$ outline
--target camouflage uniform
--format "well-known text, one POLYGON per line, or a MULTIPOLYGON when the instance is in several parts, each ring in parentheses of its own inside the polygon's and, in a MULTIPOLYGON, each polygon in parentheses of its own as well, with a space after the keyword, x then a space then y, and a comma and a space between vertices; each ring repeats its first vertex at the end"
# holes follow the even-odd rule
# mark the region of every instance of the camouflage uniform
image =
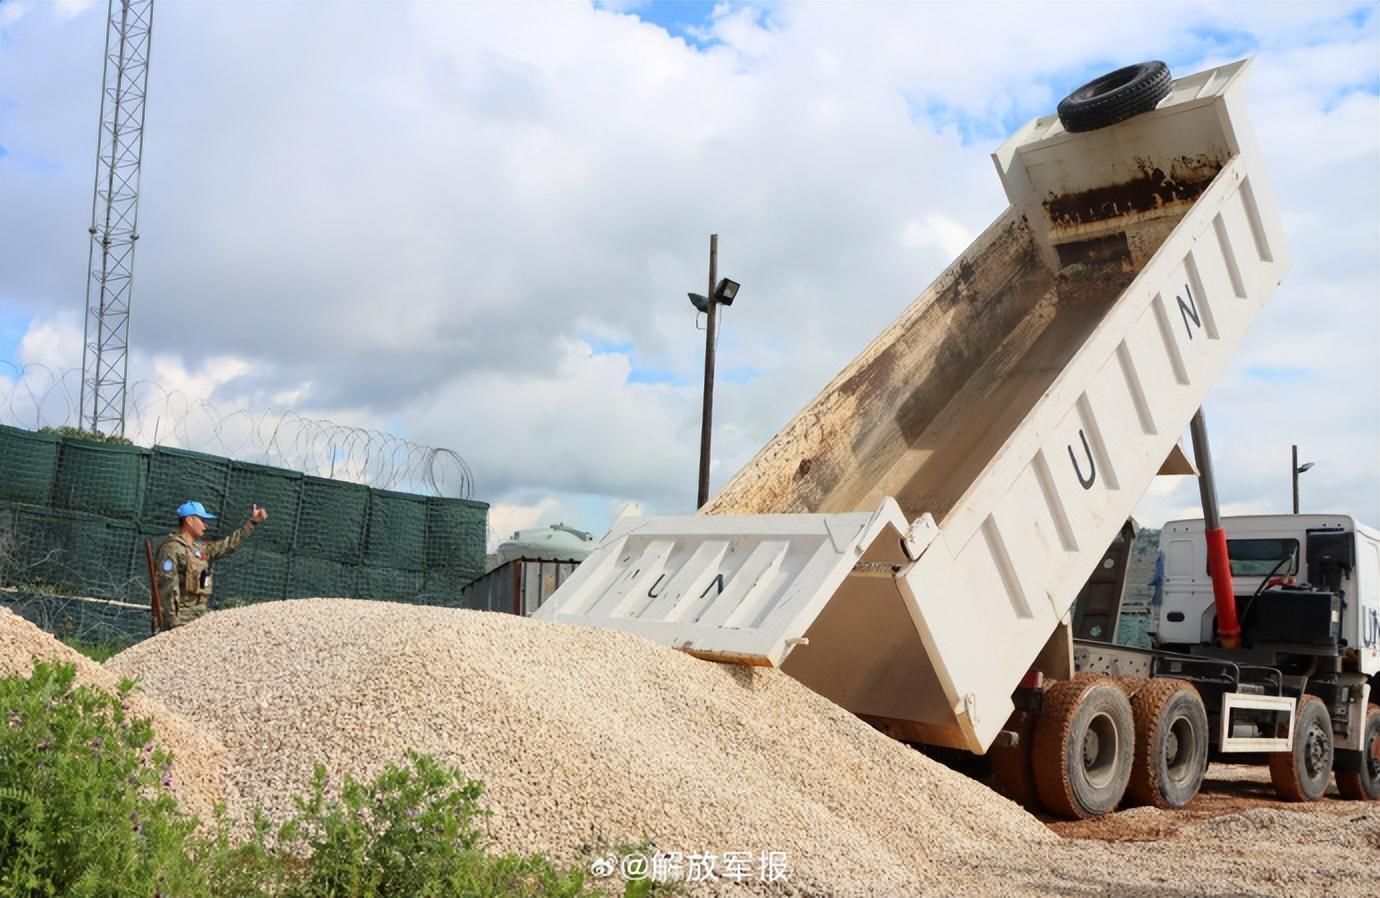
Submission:
POLYGON ((212 575, 209 562, 233 553, 253 531, 255 525, 251 520, 223 539, 207 543, 190 540, 179 532, 170 533, 160 545, 156 559, 159 595, 162 617, 161 628, 169 629, 186 624, 205 613, 212 590, 212 575))

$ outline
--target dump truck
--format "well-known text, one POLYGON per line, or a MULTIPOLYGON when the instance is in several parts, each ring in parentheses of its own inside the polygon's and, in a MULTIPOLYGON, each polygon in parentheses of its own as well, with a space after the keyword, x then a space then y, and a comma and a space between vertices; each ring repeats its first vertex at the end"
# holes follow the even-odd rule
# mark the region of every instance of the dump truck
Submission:
MULTIPOLYGON (((1075 91, 1052 113, 1025 124, 992 155, 1010 205, 921 295, 695 515, 622 518, 536 616, 629 632, 713 661, 776 667, 899 741, 987 757, 999 789, 1028 804, 1068 818, 1100 815, 1127 801, 1179 807, 1197 793, 1210 754, 1281 755, 1302 762, 1295 725, 1311 713, 1304 693, 1280 671, 1168 651, 1125 659, 1111 645, 1073 641, 1069 608, 1157 474, 1195 472, 1178 441, 1190 422, 1206 508, 1216 509, 1202 402, 1288 265, 1280 218, 1244 106, 1248 59, 1175 80, 1159 62, 1127 67, 1075 91)), ((1206 532, 1226 642, 1235 639, 1221 528, 1215 518, 1206 532)))

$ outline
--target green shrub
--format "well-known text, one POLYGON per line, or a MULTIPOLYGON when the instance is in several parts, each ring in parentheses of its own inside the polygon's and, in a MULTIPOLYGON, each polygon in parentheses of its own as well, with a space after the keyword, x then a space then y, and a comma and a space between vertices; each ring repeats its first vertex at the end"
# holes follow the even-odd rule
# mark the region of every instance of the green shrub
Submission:
POLYGON ((43 427, 37 432, 55 435, 59 437, 130 446, 134 445, 132 441, 122 436, 113 434, 104 434, 97 431, 88 430, 68 425, 54 427, 43 427))
POLYGON ((4 898, 110 898, 114 896, 207 895, 199 873, 182 849, 195 828, 195 820, 180 811, 169 790, 171 756, 153 746, 149 722, 130 719, 125 701, 132 684, 123 683, 117 695, 75 684, 73 666, 37 663, 30 678, 0 678, 0 815, 0 895, 4 898))
MULTIPOLYGON (((292 820, 275 830, 258 814, 250 835, 235 839, 223 806, 204 834, 195 818, 181 811, 171 793, 171 756, 154 745, 149 721, 130 719, 127 700, 133 684, 122 683, 116 695, 76 684, 73 666, 37 662, 30 677, 0 677, 0 898, 359 898, 589 898, 596 895, 582 867, 562 867, 541 856, 492 856, 484 852, 482 785, 424 755, 410 753, 405 764, 389 766, 366 784, 347 776, 337 786, 320 765, 292 820)), ((625 895, 634 898, 666 892, 668 886, 644 880, 626 883, 625 895)))
POLYGON ((551 897, 588 895, 583 870, 562 870, 542 857, 490 856, 482 851, 483 833, 476 823, 485 815, 479 804, 483 786, 425 755, 409 753, 406 766, 390 766, 366 784, 349 777, 333 789, 325 768, 318 764, 308 797, 297 800, 298 815, 277 832, 277 849, 293 857, 310 859, 299 867, 289 865, 274 894, 287 898, 461 898, 471 896, 551 897))

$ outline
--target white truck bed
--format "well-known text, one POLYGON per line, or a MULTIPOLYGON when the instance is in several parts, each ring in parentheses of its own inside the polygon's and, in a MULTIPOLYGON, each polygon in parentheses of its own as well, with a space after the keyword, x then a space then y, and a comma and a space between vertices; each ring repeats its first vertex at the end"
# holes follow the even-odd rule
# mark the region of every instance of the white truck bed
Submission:
POLYGON ((963 255, 738 474, 696 517, 623 520, 538 614, 548 619, 625 630, 720 660, 776 665, 837 703, 906 739, 985 752, 1012 711, 1011 694, 1064 617, 1086 577, 1155 476, 1287 265, 1280 221, 1244 111, 1244 61, 1179 80, 1157 110, 1101 130, 1071 135, 1051 115, 1028 123, 993 155, 1011 205, 963 255))

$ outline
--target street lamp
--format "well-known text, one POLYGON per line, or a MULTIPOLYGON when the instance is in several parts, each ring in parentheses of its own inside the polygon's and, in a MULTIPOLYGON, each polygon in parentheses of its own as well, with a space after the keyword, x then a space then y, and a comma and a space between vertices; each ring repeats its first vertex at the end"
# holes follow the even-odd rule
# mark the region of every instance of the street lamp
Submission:
POLYGON ((706 334, 705 366, 697 506, 701 507, 707 502, 709 475, 717 317, 716 308, 720 305, 732 305, 740 287, 738 282, 725 278, 717 279, 717 234, 711 234, 710 241, 709 296, 688 292, 689 300, 696 309, 707 315, 706 334))
POLYGON ((1298 475, 1311 469, 1315 463, 1309 462, 1300 465, 1298 461, 1297 445, 1292 445, 1292 476, 1293 498, 1293 514, 1299 514, 1299 494, 1298 475))

